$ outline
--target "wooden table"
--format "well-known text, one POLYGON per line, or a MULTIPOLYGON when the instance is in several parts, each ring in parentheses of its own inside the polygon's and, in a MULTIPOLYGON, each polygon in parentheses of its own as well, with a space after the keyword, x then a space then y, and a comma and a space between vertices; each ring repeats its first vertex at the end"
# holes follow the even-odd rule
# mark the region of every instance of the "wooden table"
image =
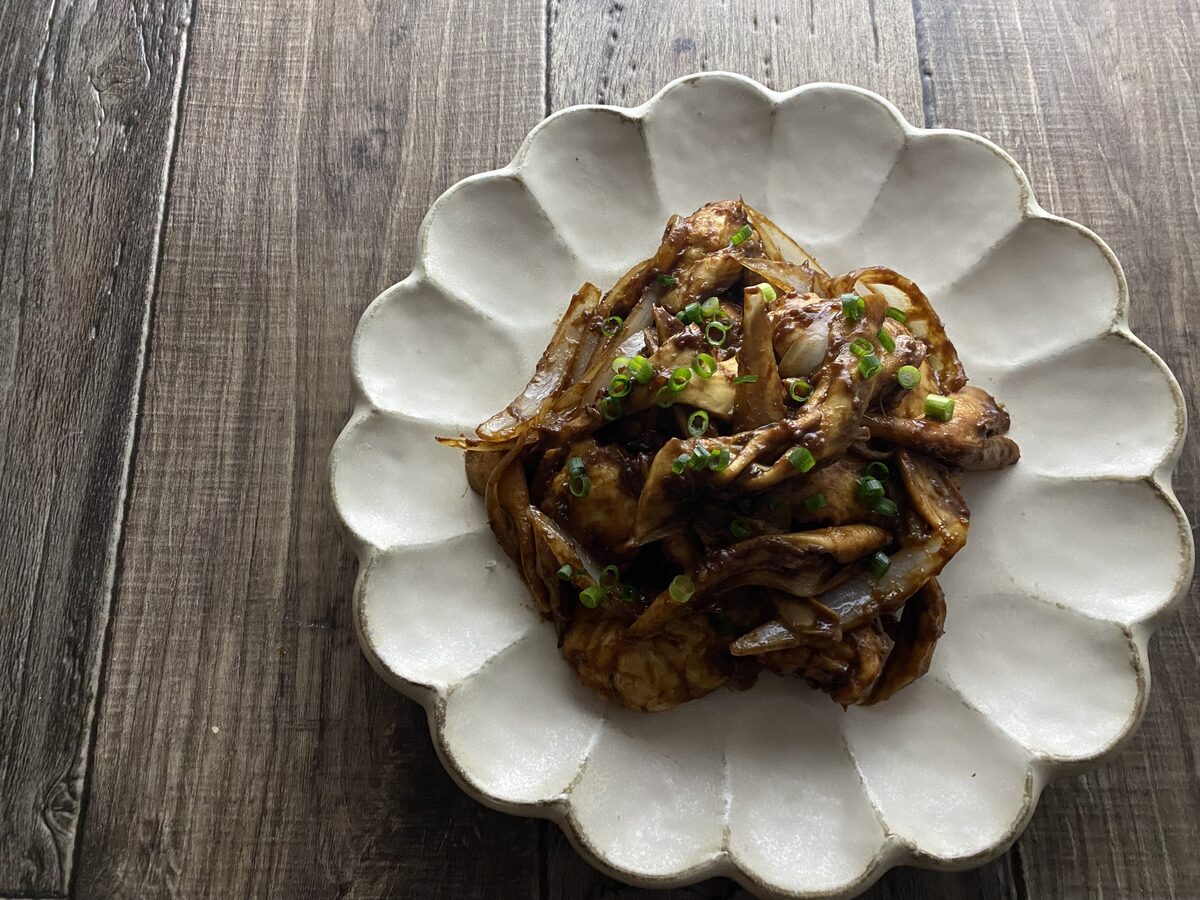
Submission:
MULTIPOLYGON (((377 292, 409 271, 416 226, 432 199, 460 177, 507 162, 527 130, 550 111, 578 102, 641 103, 669 78, 706 68, 740 71, 779 89, 812 80, 844 80, 883 92, 913 121, 971 129, 997 140, 1025 166, 1045 207, 1091 226, 1112 244, 1129 274, 1133 325, 1195 394, 1200 280, 1200 9, 1188 0, 791 0, 444 0, 438 3, 397 0, 10 0, 0 6, 0 334, 3 338, 0 493, 0 895, 16 897, 648 897, 593 873, 552 826, 490 812, 460 793, 434 758, 421 709, 387 689, 362 660, 348 616, 355 561, 335 529, 326 487, 326 455, 349 410, 348 344, 360 312, 377 292)), ((1200 619, 1193 596, 1153 645, 1154 694, 1141 732, 1106 769, 1050 787, 1027 833, 1005 857, 969 874, 892 871, 871 898, 1200 897, 1200 680, 1200 619)), ((1182 503, 1196 522, 1200 447, 1193 435, 1175 480, 1182 503)), ((716 880, 669 897, 741 897, 735 885, 716 880)))

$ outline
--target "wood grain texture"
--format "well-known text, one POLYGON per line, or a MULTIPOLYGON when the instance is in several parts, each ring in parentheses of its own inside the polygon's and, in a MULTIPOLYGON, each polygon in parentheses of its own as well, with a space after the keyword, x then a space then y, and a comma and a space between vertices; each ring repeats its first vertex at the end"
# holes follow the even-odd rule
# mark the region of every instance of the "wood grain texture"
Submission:
POLYGON ((171 0, 101 5, 40 0, 0 4, 0 381, 0 726, 0 894, 64 895, 71 868, 126 477, 151 285, 155 272, 167 162, 174 137, 175 97, 186 40, 187 2, 171 0))
POLYGON ((358 316, 379 290, 407 274, 418 220, 439 191, 469 173, 505 162, 541 114, 544 10, 541 2, 494 4, 479 0, 426 3, 233 0, 201 3, 195 15, 165 237, 104 694, 76 886, 78 897, 520 897, 538 890, 538 825, 489 812, 457 790, 436 760, 421 710, 390 690, 367 668, 349 620, 354 559, 335 527, 326 485, 327 453, 350 411, 348 350, 358 316))
MULTIPOLYGON (((1200 375, 1196 323, 1200 318, 1200 262, 1195 249, 1200 233, 1200 50, 1200 9, 1196 4, 1154 0, 1133 4, 1107 0, 1087 4, 1025 0, 921 0, 922 34, 936 123, 977 131, 999 142, 1023 165, 1043 206, 1097 230, 1121 259, 1130 285, 1130 319, 1135 332, 1164 357, 1181 382, 1185 397, 1195 399, 1200 375)), ((1200 897, 1200 857, 1194 850, 1200 827, 1200 774, 1194 748, 1200 745, 1200 614, 1195 583, 1180 612, 1151 644, 1152 691, 1146 718, 1134 741, 1112 764, 1089 775, 1050 786, 1020 847, 1025 884, 1031 897, 1200 897)), ((1192 407, 1192 431, 1175 478, 1176 491, 1192 523, 1200 521, 1200 450, 1192 407)))
MULTIPOLYGON (((874 0, 870 2, 802 3, 762 0, 705 0, 701 2, 599 2, 595 0, 552 0, 549 7, 549 99, 551 110, 578 103, 604 102, 625 105, 641 104, 670 79, 703 69, 740 72, 781 90, 812 81, 845 81, 875 90, 890 98, 913 123, 923 120, 921 85, 912 8, 907 0, 874 0)), ((621 885, 589 868, 556 828, 547 829, 547 896, 553 900, 581 898, 741 898, 750 896, 726 879, 676 891, 644 892, 621 885)), ((990 900, 1017 896, 1007 857, 975 871, 950 875, 907 869, 890 871, 867 896, 873 900, 973 897, 990 900)))

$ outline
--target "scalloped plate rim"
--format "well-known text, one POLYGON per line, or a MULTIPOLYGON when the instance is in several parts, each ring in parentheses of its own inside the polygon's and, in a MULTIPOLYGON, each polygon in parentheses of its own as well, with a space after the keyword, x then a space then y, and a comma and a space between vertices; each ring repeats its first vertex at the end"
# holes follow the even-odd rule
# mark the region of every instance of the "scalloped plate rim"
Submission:
MULTIPOLYGON (((1117 753, 1135 734, 1148 703, 1150 684, 1148 642, 1187 594, 1195 564, 1195 542, 1184 510, 1173 490, 1172 479, 1186 439, 1188 411, 1180 384, 1162 358, 1133 333, 1128 326, 1129 290, 1123 269, 1113 250, 1091 228, 1045 210, 1036 200, 1029 179, 1015 159, 995 142, 972 132, 950 128, 927 128, 914 125, 885 97, 864 87, 834 82, 811 82, 778 92, 746 76, 722 70, 689 74, 668 82, 643 104, 632 108, 583 103, 561 109, 542 119, 529 131, 508 165, 465 177, 447 188, 431 205, 417 230, 415 262, 409 275, 381 291, 363 311, 350 344, 351 378, 354 389, 354 406, 330 451, 328 471, 330 496, 339 526, 355 551, 359 565, 352 598, 354 627, 360 645, 371 666, 385 682, 424 708, 435 750, 448 773, 464 792, 483 805, 505 813, 535 817, 554 822, 592 867, 632 885, 649 888, 682 887, 710 877, 727 877, 760 896, 793 900, 848 898, 861 894, 892 868, 903 865, 941 871, 961 871, 987 863, 1006 852, 1021 835, 1035 811, 1042 790, 1049 782, 1089 770, 1117 753), (335 475, 343 439, 373 412, 415 421, 414 416, 378 409, 369 399, 357 361, 364 328, 380 305, 406 286, 424 282, 461 304, 441 281, 428 275, 425 265, 430 226, 440 205, 467 184, 500 178, 518 178, 532 144, 549 124, 579 111, 599 111, 640 122, 665 94, 678 87, 710 79, 727 79, 742 83, 770 99, 772 109, 800 94, 824 90, 858 93, 884 108, 905 135, 905 142, 940 135, 953 136, 983 146, 1007 164, 1019 187, 1021 221, 1041 219, 1069 227, 1093 243, 1109 263, 1117 280, 1117 304, 1107 333, 1119 335, 1141 351, 1165 377, 1177 413, 1173 444, 1152 473, 1138 477, 1104 476, 1104 480, 1129 480, 1149 483, 1171 510, 1177 522, 1184 557, 1170 599, 1145 618, 1122 627, 1130 639, 1138 683, 1137 703, 1124 730, 1106 746, 1088 757, 1057 759, 1020 747, 1032 757, 1027 768, 1027 793, 1016 818, 1002 837, 983 851, 963 857, 948 858, 929 855, 885 828, 885 838, 866 869, 835 891, 799 892, 778 888, 737 863, 726 847, 703 864, 664 876, 650 876, 615 865, 587 841, 572 819, 567 795, 536 802, 513 802, 494 797, 472 782, 458 763, 442 735, 446 688, 410 680, 388 668, 378 655, 364 620, 363 585, 375 558, 391 549, 372 544, 349 526, 337 495, 335 475)), ((413 547, 441 544, 441 540, 408 544, 413 547)), ((475 312, 488 318, 487 313, 467 304, 475 312)))

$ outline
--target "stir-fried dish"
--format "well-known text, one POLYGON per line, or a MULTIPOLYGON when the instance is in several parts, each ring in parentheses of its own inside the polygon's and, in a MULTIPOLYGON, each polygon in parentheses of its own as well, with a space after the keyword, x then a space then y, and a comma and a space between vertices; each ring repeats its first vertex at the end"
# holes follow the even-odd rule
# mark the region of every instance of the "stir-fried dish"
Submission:
POLYGON ((762 669, 799 677, 843 705, 877 703, 926 672, 946 616, 946 600, 935 577, 966 542, 969 514, 956 480, 959 469, 996 469, 1016 462, 1020 450, 1006 435, 1010 418, 989 394, 971 385, 930 301, 913 282, 887 268, 865 268, 833 276, 771 221, 741 201, 722 201, 670 220, 655 255, 635 265, 605 294, 588 282, 573 296, 525 391, 468 437, 442 440, 465 450, 468 481, 484 498, 493 533, 520 571, 537 606, 557 627, 563 657, 582 681, 602 696, 637 710, 665 710, 724 686, 748 688, 762 669))

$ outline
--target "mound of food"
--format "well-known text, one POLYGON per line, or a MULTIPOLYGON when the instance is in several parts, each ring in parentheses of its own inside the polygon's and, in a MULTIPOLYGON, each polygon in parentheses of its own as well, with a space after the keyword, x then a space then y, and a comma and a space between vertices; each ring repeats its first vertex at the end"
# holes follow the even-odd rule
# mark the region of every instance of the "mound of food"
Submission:
POLYGON ((669 221, 657 252, 628 271, 605 295, 589 282, 573 296, 525 391, 468 437, 441 439, 465 451, 469 484, 483 496, 494 536, 518 566, 537 606, 557 627, 563 655, 586 685, 628 708, 665 710, 725 685, 748 688, 762 668, 802 678, 843 705, 876 703, 925 673, 946 616, 946 601, 935 577, 966 542, 969 513, 956 481, 957 470, 998 468, 1016 462, 1020 449, 1005 435, 1010 419, 989 394, 968 384, 960 360, 929 300, 914 283, 887 268, 866 268, 833 277, 765 216, 740 201, 721 201, 669 221))

